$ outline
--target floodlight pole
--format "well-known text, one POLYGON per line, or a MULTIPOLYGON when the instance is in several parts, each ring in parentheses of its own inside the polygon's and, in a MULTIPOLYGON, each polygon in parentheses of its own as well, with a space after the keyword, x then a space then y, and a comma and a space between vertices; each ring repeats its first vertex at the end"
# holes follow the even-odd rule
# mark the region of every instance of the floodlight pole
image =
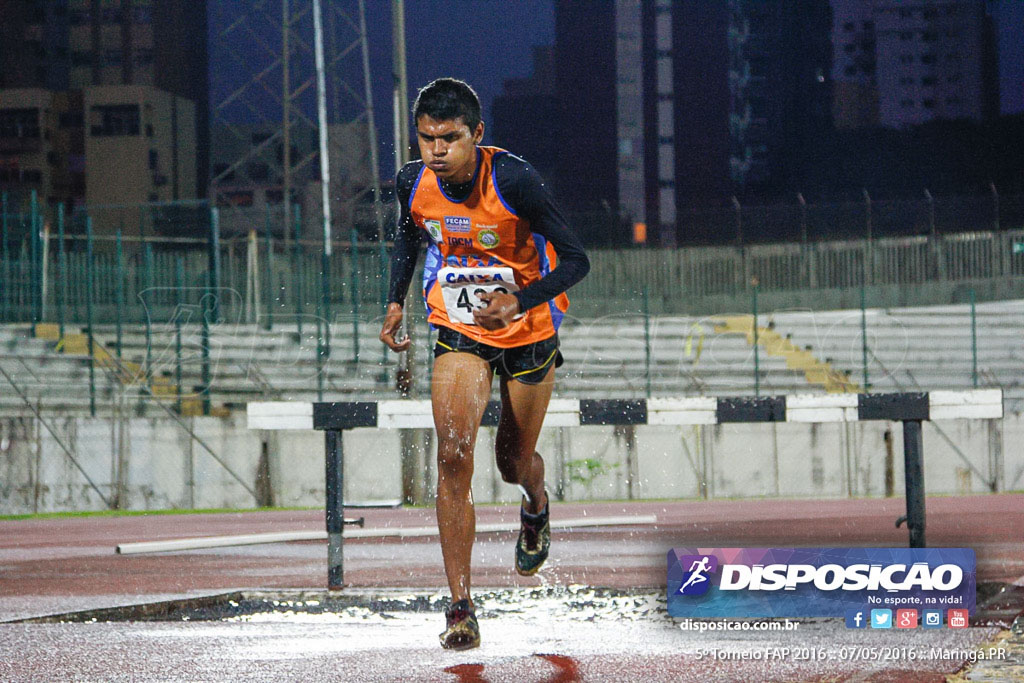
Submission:
MULTIPOLYGON (((409 161, 409 140, 407 120, 408 112, 406 58, 404 18, 404 0, 394 0, 392 8, 393 54, 393 79, 394 85, 393 96, 395 154, 395 174, 409 161)), ((413 365, 411 345, 409 350, 399 354, 396 388, 401 395, 408 396, 412 389, 413 381, 412 371, 413 365)), ((409 323, 409 317, 403 316, 400 339, 412 335, 412 327, 409 323)))
POLYGON ((318 124, 321 179, 324 250, 322 264, 323 313, 325 318, 325 348, 328 355, 330 348, 329 264, 332 251, 331 238, 330 175, 328 145, 328 132, 323 37, 323 26, 320 0, 313 0, 314 45, 316 76, 318 124))

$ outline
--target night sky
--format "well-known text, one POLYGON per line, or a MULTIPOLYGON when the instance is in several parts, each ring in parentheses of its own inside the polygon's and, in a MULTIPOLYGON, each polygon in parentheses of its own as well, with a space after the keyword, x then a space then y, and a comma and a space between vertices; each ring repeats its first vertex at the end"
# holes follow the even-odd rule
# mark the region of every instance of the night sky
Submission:
MULTIPOLYGON (((532 47, 552 44, 554 40, 554 13, 552 0, 406 0, 407 65, 411 107, 417 88, 439 76, 452 76, 464 79, 477 90, 483 104, 485 125, 490 122, 490 108, 494 97, 502 92, 504 79, 528 77, 532 70, 532 47)), ((382 175, 389 176, 393 168, 393 131, 391 61, 391 2, 386 0, 368 0, 366 4, 375 115, 380 138, 382 175)), ((1024 0, 998 0, 994 3, 1000 55, 1001 106, 1003 113, 1024 112, 1024 0)), ((216 58, 217 47, 211 49, 211 101, 215 103, 238 82, 237 69, 223 67, 216 58)), ((218 27, 236 4, 227 0, 211 0, 211 37, 215 39, 218 27)), ((361 74, 357 70, 349 75, 352 86, 362 89, 361 74)), ((348 62, 348 70, 362 68, 355 52, 348 62)), ((239 41, 235 46, 242 52, 250 48, 239 41)), ((252 61, 261 67, 266 58, 260 57, 252 61)), ((355 3, 342 1, 342 5, 354 7, 355 3)), ((487 133, 485 143, 492 141, 487 133)))

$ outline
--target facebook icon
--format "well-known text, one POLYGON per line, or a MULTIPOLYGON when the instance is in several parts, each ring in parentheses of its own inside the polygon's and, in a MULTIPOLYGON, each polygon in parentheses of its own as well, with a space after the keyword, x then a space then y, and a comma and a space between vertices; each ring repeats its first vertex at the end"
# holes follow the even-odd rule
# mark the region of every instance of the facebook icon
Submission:
POLYGON ((859 609, 855 610, 847 610, 845 617, 847 628, 866 628, 867 624, 867 620, 865 610, 859 609))

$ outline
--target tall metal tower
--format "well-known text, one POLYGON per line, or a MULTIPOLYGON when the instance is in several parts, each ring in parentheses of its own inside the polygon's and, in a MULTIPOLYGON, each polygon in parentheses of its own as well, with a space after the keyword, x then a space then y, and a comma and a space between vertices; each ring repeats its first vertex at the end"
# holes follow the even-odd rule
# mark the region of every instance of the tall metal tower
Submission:
MULTIPOLYGON (((221 70, 216 78, 224 82, 226 73, 233 87, 214 95, 211 117, 213 158, 210 197, 223 208, 222 226, 226 230, 262 229, 268 215, 274 231, 289 237, 296 236, 295 206, 317 211, 303 220, 309 238, 319 238, 321 213, 319 183, 319 160, 314 12, 312 0, 247 0, 243 3, 221 2, 213 3, 214 40, 210 48, 211 70, 221 70)), ((379 160, 371 91, 364 0, 333 0, 323 3, 322 26, 329 134, 330 191, 334 238, 348 238, 360 202, 371 193, 379 201, 379 160)))

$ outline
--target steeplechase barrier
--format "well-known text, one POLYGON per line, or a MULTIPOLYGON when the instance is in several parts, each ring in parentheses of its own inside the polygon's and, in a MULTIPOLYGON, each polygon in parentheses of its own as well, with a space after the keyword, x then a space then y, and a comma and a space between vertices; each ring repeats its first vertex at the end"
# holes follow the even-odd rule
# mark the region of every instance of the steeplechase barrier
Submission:
MULTIPOLYGON (((896 524, 906 521, 910 547, 925 547, 925 502, 922 421, 952 419, 997 419, 1003 416, 1002 389, 978 389, 972 390, 861 394, 804 394, 775 396, 701 397, 629 399, 552 399, 543 427, 570 427, 600 425, 652 425, 669 426, 744 423, 824 423, 884 420, 902 423, 903 434, 906 513, 896 524)), ((394 429, 434 427, 430 400, 385 400, 370 402, 255 402, 247 404, 248 428, 266 430, 317 430, 325 432, 326 490, 326 521, 328 545, 328 587, 333 590, 343 586, 343 529, 346 524, 357 524, 362 520, 346 520, 343 515, 343 431, 358 428, 394 429)), ((481 426, 497 426, 500 415, 500 402, 490 401, 484 413, 481 426)))

